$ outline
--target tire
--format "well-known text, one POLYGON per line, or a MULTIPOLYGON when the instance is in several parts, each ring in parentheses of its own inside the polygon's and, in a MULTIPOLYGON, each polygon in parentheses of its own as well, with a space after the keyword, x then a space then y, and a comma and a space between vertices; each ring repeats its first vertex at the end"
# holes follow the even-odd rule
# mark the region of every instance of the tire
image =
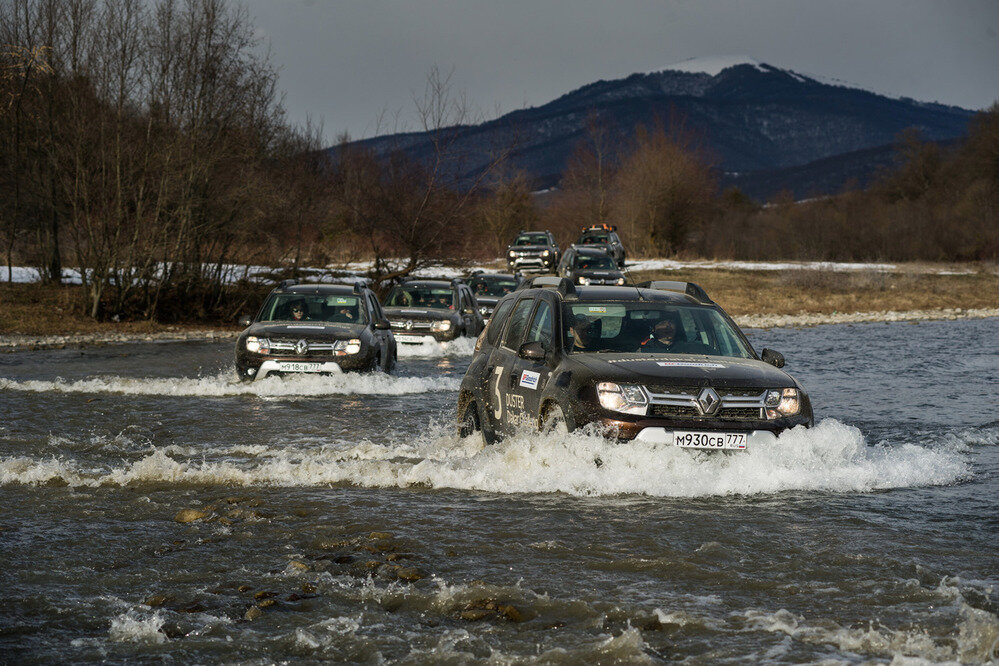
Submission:
POLYGON ((470 401, 466 406, 459 423, 459 436, 463 438, 472 435, 477 432, 480 434, 482 440, 485 445, 490 445, 497 441, 495 437, 481 427, 477 405, 474 401, 470 401))
POLYGON ((557 403, 552 403, 545 411, 541 426, 541 433, 546 435, 555 434, 568 434, 569 430, 568 423, 563 410, 557 403))

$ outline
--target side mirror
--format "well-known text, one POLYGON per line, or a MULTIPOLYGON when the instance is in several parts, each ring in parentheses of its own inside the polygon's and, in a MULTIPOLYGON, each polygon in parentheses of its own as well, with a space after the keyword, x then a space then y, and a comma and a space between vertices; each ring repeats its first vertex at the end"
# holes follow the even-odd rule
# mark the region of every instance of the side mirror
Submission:
POLYGON ((390 330, 391 326, 389 321, 386 319, 380 319, 374 322, 374 328, 378 330, 390 330))
POLYGON ((785 358, 781 353, 768 348, 764 348, 761 353, 761 357, 763 361, 772 365, 778 368, 784 367, 785 363, 785 358))
POLYGON ((524 343, 519 349, 518 354, 521 358, 533 360, 542 360, 546 357, 546 352, 543 345, 540 341, 534 341, 532 342, 524 343))
POLYGON ((250 326, 253 322, 249 316, 243 316, 239 318, 238 323, 241 326, 245 328, 250 326))
POLYGON ((474 314, 475 310, 473 308, 467 307, 463 309, 462 310, 462 314, 466 315, 470 315, 474 314))

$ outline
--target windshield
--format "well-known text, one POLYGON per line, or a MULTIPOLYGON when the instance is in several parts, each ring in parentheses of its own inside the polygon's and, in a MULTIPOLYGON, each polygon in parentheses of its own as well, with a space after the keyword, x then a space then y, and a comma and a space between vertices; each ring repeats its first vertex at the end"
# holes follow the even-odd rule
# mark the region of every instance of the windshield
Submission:
POLYGON ((609 236, 605 233, 592 233, 588 234, 584 234, 579 242, 582 244, 604 244, 609 243, 609 236))
POLYGON ((273 321, 308 321, 367 324, 367 313, 360 296, 350 295, 322 294, 287 294, 272 294, 264 304, 258 321, 264 322, 273 321))
POLYGON ((517 246, 534 245, 548 245, 548 240, 547 235, 543 234, 529 234, 523 235, 517 237, 514 244, 517 246))
POLYGON ((517 280, 512 278, 487 276, 480 276, 470 279, 469 285, 476 297, 501 297, 514 291, 517 286, 517 280))
POLYGON ((753 354, 736 330, 717 310, 709 307, 642 302, 588 303, 563 304, 563 313, 565 349, 571 352, 613 352, 663 354, 690 354, 744 358, 753 358, 753 354))
POLYGON ((451 288, 446 286, 437 287, 409 285, 401 285, 393 288, 389 293, 385 303, 386 307, 411 307, 450 310, 454 310, 453 295, 451 288))
POLYGON ((616 270, 617 266, 612 258, 606 255, 577 255, 574 262, 574 268, 581 269, 601 269, 616 270))

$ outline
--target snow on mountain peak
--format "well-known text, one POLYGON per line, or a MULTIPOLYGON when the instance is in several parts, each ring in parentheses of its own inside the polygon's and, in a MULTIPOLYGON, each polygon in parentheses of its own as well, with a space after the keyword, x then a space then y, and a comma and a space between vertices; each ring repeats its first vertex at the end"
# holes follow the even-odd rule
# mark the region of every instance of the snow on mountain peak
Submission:
POLYGON ((663 71, 667 70, 691 73, 703 73, 714 77, 726 69, 739 65, 751 65, 762 71, 766 71, 757 60, 746 56, 714 56, 712 57, 691 58, 666 67, 663 71))

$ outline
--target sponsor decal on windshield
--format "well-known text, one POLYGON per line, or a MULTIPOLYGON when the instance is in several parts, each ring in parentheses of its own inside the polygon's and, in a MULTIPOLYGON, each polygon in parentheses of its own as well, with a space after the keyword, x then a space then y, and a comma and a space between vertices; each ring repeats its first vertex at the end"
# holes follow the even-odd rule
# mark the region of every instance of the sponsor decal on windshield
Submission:
POLYGON ((286 328, 293 329, 317 329, 321 330, 325 327, 320 325, 319 326, 315 325, 299 325, 289 324, 286 328))
POLYGON ((603 306, 591 306, 587 308, 589 313, 607 313, 607 308, 603 306))
POLYGON ((522 387, 528 388, 532 390, 536 390, 539 382, 540 373, 524 370, 522 373, 519 384, 522 387))

